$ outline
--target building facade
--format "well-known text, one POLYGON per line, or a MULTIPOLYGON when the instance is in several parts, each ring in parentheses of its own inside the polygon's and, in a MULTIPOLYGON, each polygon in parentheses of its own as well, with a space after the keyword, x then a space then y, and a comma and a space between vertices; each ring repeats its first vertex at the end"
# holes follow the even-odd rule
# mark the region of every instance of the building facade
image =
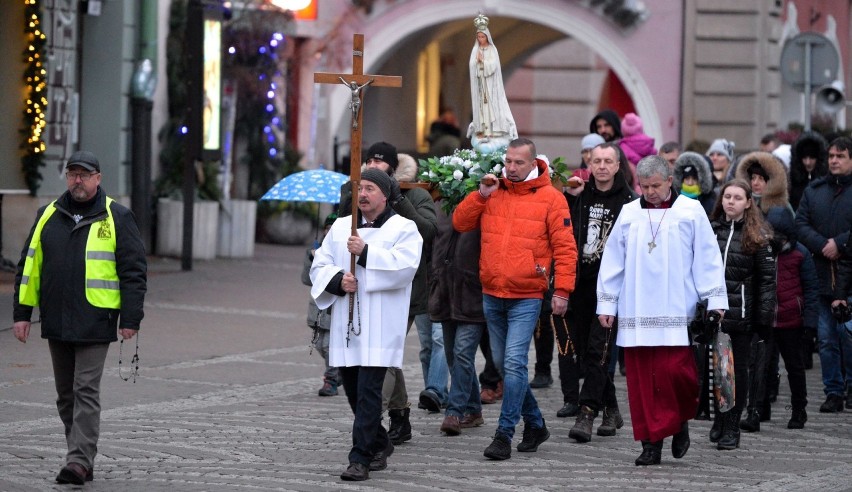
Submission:
MULTIPOLYGON (((517 1, 501 0, 391 0, 315 2, 316 18, 295 21, 286 38, 294 44, 289 64, 287 136, 304 155, 303 168, 334 167, 349 153, 349 93, 343 85, 314 85, 313 72, 351 72, 352 34, 365 33, 364 73, 403 76, 403 88, 369 88, 365 91, 363 145, 383 139, 410 153, 423 153, 428 126, 442 108, 454 109, 463 131, 470 121, 471 105, 468 62, 474 41, 473 18, 482 10, 490 19, 489 27, 501 57, 505 87, 520 134, 535 139, 541 152, 577 163, 579 141, 596 111, 608 107, 641 115, 646 132, 660 144, 671 139, 685 143, 724 137, 736 142, 738 152, 756 148, 762 135, 803 120, 803 95, 782 81, 779 63, 784 42, 802 32, 818 32, 833 41, 841 61, 836 79, 850 87, 850 0, 664 0, 624 1, 558 0, 517 1)), ((37 207, 65 190, 60 164, 76 149, 94 150, 104 166, 104 188, 112 195, 129 202, 131 169, 131 89, 135 65, 144 52, 153 52, 158 82, 153 97, 151 151, 154 178, 159 171, 157 133, 166 120, 165 45, 171 2, 46 0, 40 0, 47 43, 48 99, 42 183, 35 196, 7 193, 2 203, 2 256, 16 259, 37 207)), ((28 87, 22 76, 26 68, 25 1, 9 2, 0 21, 0 47, 8 69, 0 71, 0 113, 0 179, 4 190, 28 189, 21 167, 23 118, 28 87)), ((833 116, 839 129, 850 125, 848 112, 842 109, 833 116)), ((233 2, 232 9, 249 2, 233 2)))

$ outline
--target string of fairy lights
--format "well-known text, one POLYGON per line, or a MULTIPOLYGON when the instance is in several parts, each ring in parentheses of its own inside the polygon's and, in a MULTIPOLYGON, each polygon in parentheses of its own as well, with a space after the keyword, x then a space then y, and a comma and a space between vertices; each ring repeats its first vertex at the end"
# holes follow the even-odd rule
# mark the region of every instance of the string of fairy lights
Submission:
MULTIPOLYGON (((287 40, 281 32, 274 32, 267 43, 258 47, 257 54, 268 58, 267 63, 262 63, 263 67, 276 67, 274 70, 268 71, 260 70, 257 79, 261 85, 266 87, 265 96, 267 101, 263 108, 269 119, 263 130, 268 147, 268 155, 270 159, 283 158, 283 151, 279 148, 281 143, 284 129, 283 121, 280 116, 281 112, 277 106, 279 99, 278 93, 281 88, 280 79, 282 79, 282 72, 277 68, 279 56, 277 51, 287 40)), ((236 46, 230 46, 227 51, 231 55, 237 54, 236 46)))
POLYGON ((27 135, 27 141, 25 145, 25 154, 22 160, 26 180, 31 192, 35 193, 41 178, 38 168, 43 164, 43 155, 46 149, 46 145, 43 139, 43 132, 47 122, 46 114, 48 102, 47 95, 47 75, 45 49, 48 40, 41 27, 41 17, 42 11, 41 0, 24 0, 25 6, 25 24, 24 29, 26 37, 27 47, 23 55, 26 66, 24 74, 24 79, 26 86, 26 104, 24 112, 25 131, 27 135))

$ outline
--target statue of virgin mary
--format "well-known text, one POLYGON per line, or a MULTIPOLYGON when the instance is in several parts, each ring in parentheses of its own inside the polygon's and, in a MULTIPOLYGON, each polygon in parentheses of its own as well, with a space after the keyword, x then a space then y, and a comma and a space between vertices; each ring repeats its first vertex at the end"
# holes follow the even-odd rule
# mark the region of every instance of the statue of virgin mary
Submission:
POLYGON ((473 117, 467 133, 474 148, 481 152, 490 152, 507 146, 509 142, 518 136, 514 120, 505 94, 499 55, 488 28, 489 19, 480 13, 473 22, 476 28, 476 40, 473 47, 469 63, 473 117))

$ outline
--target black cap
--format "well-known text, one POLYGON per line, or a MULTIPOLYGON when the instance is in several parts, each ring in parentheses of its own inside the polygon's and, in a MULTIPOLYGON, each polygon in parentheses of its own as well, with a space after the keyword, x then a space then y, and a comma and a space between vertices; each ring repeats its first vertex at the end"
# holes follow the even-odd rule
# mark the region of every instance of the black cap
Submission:
POLYGON ((395 172, 398 166, 398 162, 397 149, 392 145, 386 142, 376 142, 368 148, 366 159, 368 160, 372 158, 386 162, 395 172))
POLYGON ((78 151, 73 153, 66 163, 65 170, 73 166, 79 166, 91 172, 99 173, 100 169, 99 162, 96 156, 92 153, 88 151, 78 151))

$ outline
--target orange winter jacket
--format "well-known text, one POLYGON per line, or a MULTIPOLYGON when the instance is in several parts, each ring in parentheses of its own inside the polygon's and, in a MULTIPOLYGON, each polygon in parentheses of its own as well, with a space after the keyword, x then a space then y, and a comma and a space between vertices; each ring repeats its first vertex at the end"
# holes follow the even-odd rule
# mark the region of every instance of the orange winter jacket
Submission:
POLYGON ((552 264, 555 271, 554 279, 555 295, 567 298, 574 288, 577 256, 577 250, 571 224, 570 214, 566 199, 551 183, 547 165, 537 158, 538 177, 518 184, 501 177, 499 187, 486 199, 477 191, 470 193, 456 208, 453 215, 453 226, 459 233, 481 228, 480 276, 484 294, 502 298, 542 298, 548 287, 552 264))

